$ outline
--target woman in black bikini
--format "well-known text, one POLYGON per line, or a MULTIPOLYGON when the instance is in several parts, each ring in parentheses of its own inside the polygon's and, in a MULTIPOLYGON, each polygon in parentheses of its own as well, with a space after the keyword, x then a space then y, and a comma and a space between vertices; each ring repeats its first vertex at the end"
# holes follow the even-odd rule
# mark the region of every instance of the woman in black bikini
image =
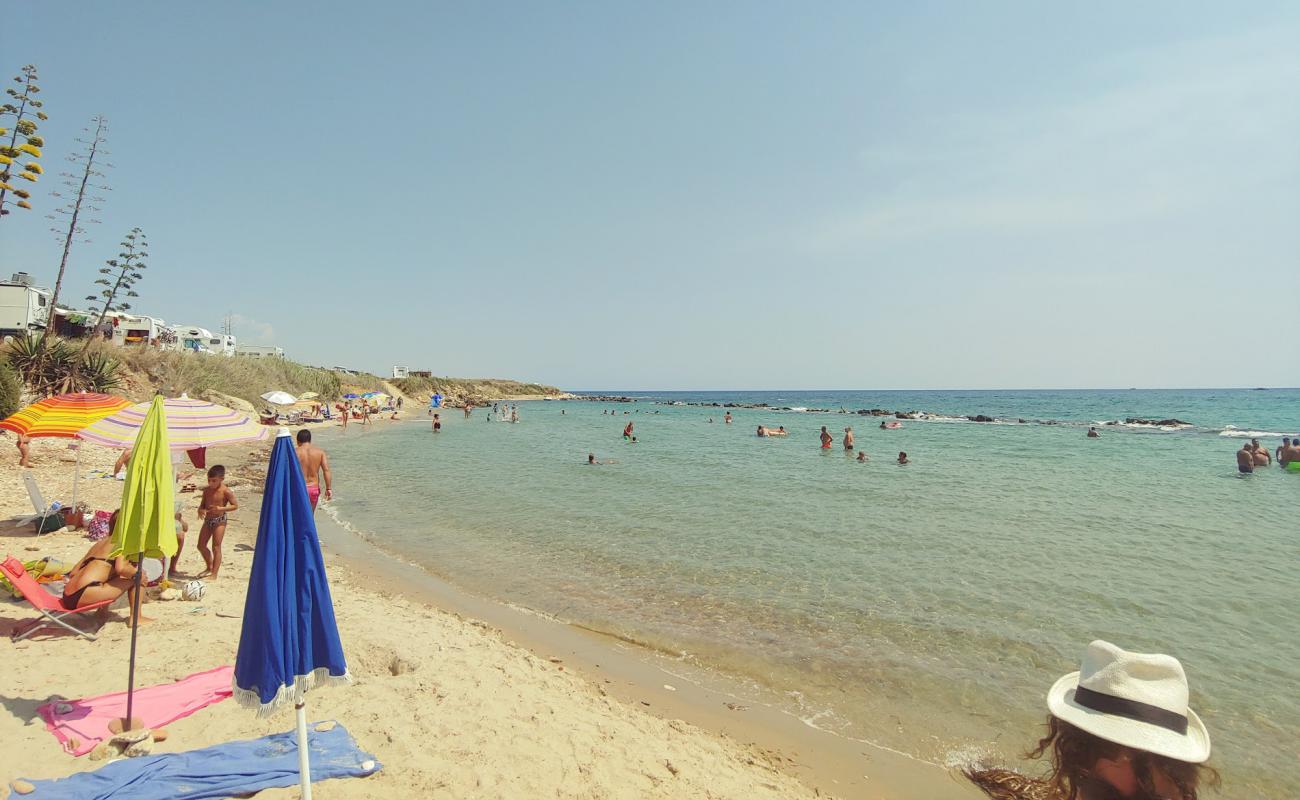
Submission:
MULTIPOLYGON (((122 556, 111 558, 107 557, 113 548, 112 536, 96 541, 80 562, 68 573, 61 602, 65 609, 73 610, 79 607, 117 598, 132 589, 136 566, 122 556)), ((111 527, 116 521, 116 512, 109 523, 111 527)), ((106 614, 107 607, 101 608, 101 614, 106 614)))

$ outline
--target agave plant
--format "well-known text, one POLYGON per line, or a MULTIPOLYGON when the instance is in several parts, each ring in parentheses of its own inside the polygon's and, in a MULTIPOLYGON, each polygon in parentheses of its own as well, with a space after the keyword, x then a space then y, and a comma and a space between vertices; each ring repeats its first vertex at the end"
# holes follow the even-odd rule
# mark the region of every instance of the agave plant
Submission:
POLYGON ((121 385, 118 362, 103 353, 92 352, 85 355, 75 377, 75 385, 71 391, 108 393, 118 389, 121 385))

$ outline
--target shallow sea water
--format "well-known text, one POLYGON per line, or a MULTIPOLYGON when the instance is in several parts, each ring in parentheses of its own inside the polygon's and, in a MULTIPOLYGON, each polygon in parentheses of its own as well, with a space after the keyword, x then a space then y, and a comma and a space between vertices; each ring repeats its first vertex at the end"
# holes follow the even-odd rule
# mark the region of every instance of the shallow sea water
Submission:
POLYGON ((1232 454, 1249 432, 1259 433, 1270 449, 1300 428, 1300 390, 1171 392, 904 392, 643 394, 636 403, 521 402, 519 425, 446 409, 442 434, 416 424, 350 428, 332 449, 340 517, 391 550, 473 591, 621 636, 753 683, 816 726, 942 762, 959 752, 1014 756, 1036 737, 1050 683, 1074 668, 1088 640, 1101 637, 1133 650, 1168 652, 1183 660, 1193 687, 1193 706, 1210 727, 1227 797, 1300 797, 1300 476, 1273 468, 1240 477, 1232 454), (991 415, 1011 422, 906 421, 902 430, 880 431, 878 418, 836 413, 842 407, 991 415), (1086 424, 1131 417, 1186 419, 1196 427, 1176 430, 1103 426, 1100 440, 1085 439, 1086 424), (734 424, 723 425, 724 409, 670 404, 715 401, 833 409, 832 413, 733 409, 734 424), (872 461, 852 462, 838 442, 848 424, 872 461), (753 431, 758 423, 788 428, 788 439, 759 439, 753 431), (816 437, 823 424, 837 437, 834 450, 821 452, 816 437), (635 422, 636 445, 620 437, 625 422, 635 422), (891 463, 901 449, 915 461, 904 468, 891 463), (616 464, 585 466, 588 451, 616 464))

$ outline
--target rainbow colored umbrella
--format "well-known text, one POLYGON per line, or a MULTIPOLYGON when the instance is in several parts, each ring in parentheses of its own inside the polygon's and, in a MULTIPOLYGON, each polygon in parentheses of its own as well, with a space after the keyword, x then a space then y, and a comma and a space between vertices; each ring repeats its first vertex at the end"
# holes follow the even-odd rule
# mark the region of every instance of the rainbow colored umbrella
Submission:
MULTIPOLYGON (((125 398, 112 395, 96 393, 75 393, 48 397, 21 410, 0 422, 0 428, 31 438, 50 437, 73 438, 86 427, 131 405, 125 398)), ((79 484, 80 448, 78 444, 77 448, 77 464, 75 469, 72 502, 75 508, 79 484)))
POLYGON ((93 393, 76 393, 48 397, 29 406, 0 421, 0 428, 33 438, 44 437, 75 437, 79 431, 91 424, 131 405, 128 400, 113 395, 93 393))
MULTIPOLYGON (((269 437, 269 430, 244 414, 210 402, 182 397, 161 400, 161 408, 165 419, 170 451, 184 451, 249 441, 262 441, 269 437)), ((150 410, 151 403, 142 403, 131 406, 86 427, 75 435, 88 442, 116 448, 128 448, 132 446, 150 410)))

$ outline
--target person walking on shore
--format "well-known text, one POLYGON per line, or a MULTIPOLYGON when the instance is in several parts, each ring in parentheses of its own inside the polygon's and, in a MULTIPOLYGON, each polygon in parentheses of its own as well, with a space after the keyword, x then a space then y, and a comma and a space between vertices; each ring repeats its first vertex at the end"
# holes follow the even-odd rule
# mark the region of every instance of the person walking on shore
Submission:
POLYGON ((304 428, 297 433, 296 438, 297 443, 296 452, 303 473, 308 495, 314 512, 321 496, 321 488, 319 480, 322 475, 324 480, 324 493, 327 501, 332 500, 332 476, 326 452, 322 449, 313 445, 311 431, 304 428))
POLYGON ((829 433, 826 426, 822 426, 820 433, 821 448, 825 450, 832 448, 833 438, 829 433))
POLYGON ((1005 769, 967 769, 964 774, 978 787, 995 800, 1033 800, 1040 797, 1067 800, 1197 800, 1202 783, 1215 786, 1220 782, 1216 771, 1205 765, 1211 754, 1210 734, 1201 719, 1188 706, 1189 686, 1182 664, 1170 655, 1128 652, 1106 641, 1095 640, 1086 649, 1079 671, 1062 676, 1047 693, 1047 733, 1029 753, 1029 758, 1049 758, 1051 767, 1044 779, 1035 779, 1005 769))

